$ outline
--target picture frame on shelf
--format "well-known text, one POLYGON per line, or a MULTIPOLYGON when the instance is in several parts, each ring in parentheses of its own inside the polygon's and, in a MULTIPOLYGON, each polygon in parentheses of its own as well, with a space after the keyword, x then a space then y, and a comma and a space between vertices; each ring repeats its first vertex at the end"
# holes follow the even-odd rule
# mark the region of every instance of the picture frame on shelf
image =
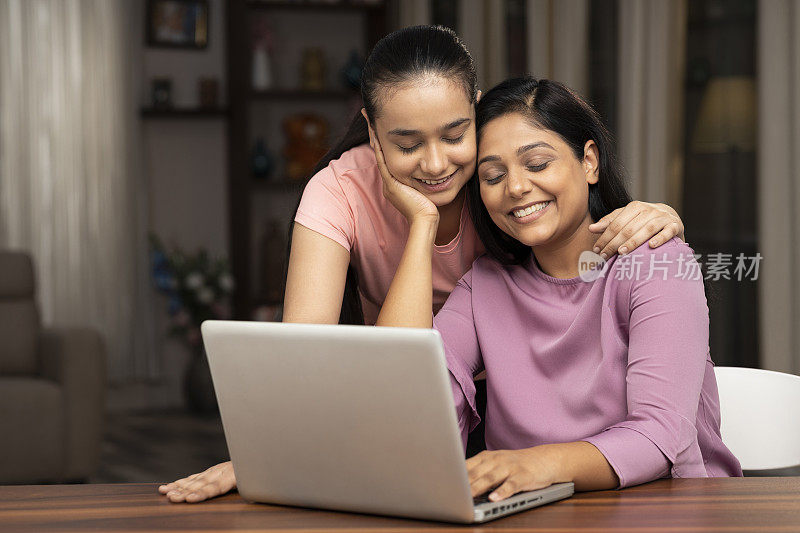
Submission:
POLYGON ((146 42, 148 46, 160 48, 175 48, 200 50, 208 47, 209 11, 208 0, 147 0, 146 21, 146 42))

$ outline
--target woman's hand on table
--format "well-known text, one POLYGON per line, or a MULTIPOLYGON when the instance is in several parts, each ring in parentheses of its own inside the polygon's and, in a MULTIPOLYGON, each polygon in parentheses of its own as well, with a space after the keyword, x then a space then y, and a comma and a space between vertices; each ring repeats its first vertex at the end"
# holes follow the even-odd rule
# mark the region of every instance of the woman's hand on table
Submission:
POLYGON ((170 502, 176 503, 180 502, 197 503, 226 493, 236 487, 235 475, 232 463, 228 461, 211 467, 204 471, 159 487, 158 492, 165 495, 170 502))
POLYGON ((651 248, 655 248, 665 243, 675 236, 684 241, 684 225, 677 213, 673 208, 665 204, 658 204, 636 201, 632 201, 627 206, 615 210, 588 227, 590 231, 601 234, 596 243, 594 251, 607 259, 615 253, 623 254, 628 253, 648 241, 651 248))
POLYGON ((478 496, 494 488, 489 497, 491 501, 498 501, 509 497, 519 492, 541 489, 561 481, 558 470, 559 461, 547 446, 538 446, 531 449, 484 451, 468 459, 466 464, 473 497, 478 496))

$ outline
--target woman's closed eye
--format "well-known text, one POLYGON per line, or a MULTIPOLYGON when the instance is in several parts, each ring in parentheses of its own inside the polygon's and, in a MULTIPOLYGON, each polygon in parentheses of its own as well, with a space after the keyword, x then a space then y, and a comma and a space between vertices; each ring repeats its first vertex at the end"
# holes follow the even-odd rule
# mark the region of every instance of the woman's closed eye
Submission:
POLYGON ((502 180, 502 179, 505 175, 505 173, 498 173, 500 174, 496 174, 488 175, 483 178, 486 183, 490 185, 493 185, 497 183, 502 180))
POLYGON ((539 172, 543 170, 548 166, 549 162, 548 160, 548 162, 538 163, 540 164, 535 164, 531 163, 526 165, 526 169, 532 172, 539 172))
POLYGON ((465 137, 466 131, 457 136, 458 137, 443 137, 442 140, 447 143, 452 144, 457 144, 463 141, 464 137, 465 137))

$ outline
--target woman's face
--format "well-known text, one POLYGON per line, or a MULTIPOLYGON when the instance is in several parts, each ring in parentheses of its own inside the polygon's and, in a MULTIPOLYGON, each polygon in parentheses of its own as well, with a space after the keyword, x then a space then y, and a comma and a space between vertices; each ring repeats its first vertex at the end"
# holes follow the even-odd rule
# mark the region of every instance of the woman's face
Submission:
POLYGON ((478 175, 482 199, 491 218, 502 231, 529 247, 556 243, 574 234, 581 224, 591 222, 588 206, 588 185, 598 182, 598 152, 594 141, 589 141, 585 144, 583 161, 577 159, 568 145, 554 132, 536 127, 527 119, 516 112, 492 120, 483 129, 478 151, 478 175))
POLYGON ((397 180, 418 190, 438 206, 445 206, 453 201, 474 172, 476 157, 475 111, 463 87, 459 84, 438 76, 431 76, 383 92, 377 105, 379 115, 372 124, 383 151, 388 169, 397 180))

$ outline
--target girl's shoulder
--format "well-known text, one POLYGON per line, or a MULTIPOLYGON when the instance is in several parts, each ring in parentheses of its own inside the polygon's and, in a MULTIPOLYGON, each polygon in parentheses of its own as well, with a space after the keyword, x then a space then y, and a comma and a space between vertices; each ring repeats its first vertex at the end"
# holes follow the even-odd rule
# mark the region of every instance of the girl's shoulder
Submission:
POLYGON ((329 166, 322 170, 317 174, 329 173, 339 177, 345 177, 354 174, 366 174, 378 176, 377 163, 373 150, 368 144, 362 144, 350 149, 346 151, 338 158, 331 161, 329 166))

